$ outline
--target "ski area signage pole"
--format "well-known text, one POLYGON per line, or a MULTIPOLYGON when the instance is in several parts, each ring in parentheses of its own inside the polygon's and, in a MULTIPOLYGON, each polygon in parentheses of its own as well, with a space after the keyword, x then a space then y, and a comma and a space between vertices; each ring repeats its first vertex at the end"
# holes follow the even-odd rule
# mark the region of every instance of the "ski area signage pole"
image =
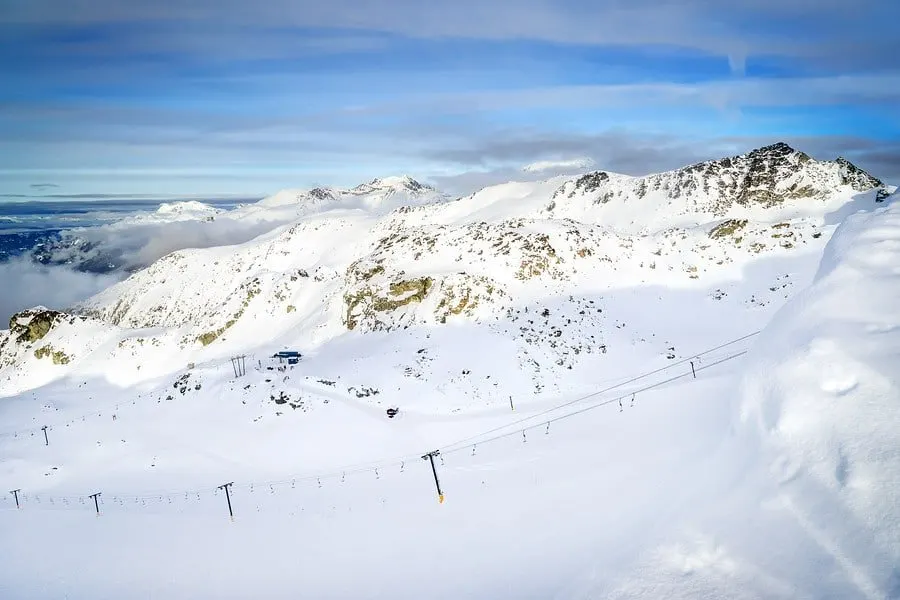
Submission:
POLYGON ((96 514, 97 514, 98 517, 100 515, 99 508, 99 504, 98 500, 101 493, 98 492, 88 496, 94 500, 96 514))
POLYGON ((17 510, 21 507, 20 506, 18 497, 18 493, 22 490, 20 489, 16 489, 9 492, 14 495, 17 510))
POLYGON ((218 485, 218 489, 222 489, 225 491, 227 502, 230 519, 233 521, 233 512, 232 505, 230 499, 230 488, 233 484, 233 481, 219 486, 218 485))
POLYGON ((41 428, 43 431, 45 438, 45 446, 49 446, 48 433, 47 435, 48 425, 47 427, 46 425, 41 428))
POLYGON ((434 457, 440 454, 440 450, 436 450, 422 456, 423 459, 429 461, 433 474, 438 495, 439 503, 444 503, 444 495, 442 491, 434 462, 434 457))

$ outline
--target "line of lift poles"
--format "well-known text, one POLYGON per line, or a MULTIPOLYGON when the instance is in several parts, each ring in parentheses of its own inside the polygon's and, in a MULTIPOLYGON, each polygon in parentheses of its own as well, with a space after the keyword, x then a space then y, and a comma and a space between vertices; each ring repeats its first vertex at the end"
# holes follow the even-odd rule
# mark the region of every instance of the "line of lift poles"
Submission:
MULTIPOLYGON (((435 456, 440 456, 440 450, 434 450, 421 456, 421 458, 428 461, 431 467, 435 483, 439 503, 443 503, 445 498, 443 491, 442 491, 434 460, 435 456)), ((218 486, 218 489, 224 490, 230 519, 234 520, 233 506, 230 497, 230 489, 234 482, 229 482, 218 486)), ((98 492, 88 496, 94 500, 96 514, 100 516, 99 505, 99 498, 102 494, 98 492)), ((238 361, 232 359, 233 364, 237 373, 237 369, 243 370, 243 356, 237 357, 238 361)), ((22 489, 10 490, 10 493, 14 496, 17 508, 20 508, 19 493, 22 489)), ((47 433, 48 428, 45 424, 42 428, 45 438, 45 445, 49 445, 49 441, 47 433)), ((696 378, 696 372, 694 362, 690 361, 693 378, 696 378)), ((511 410, 515 410, 512 397, 510 395, 510 404, 511 410)), ((619 402, 620 411, 622 408, 621 399, 619 402)), ((632 406, 634 402, 634 397, 632 397, 632 406)))
MULTIPOLYGON (((445 498, 441 487, 434 460, 435 457, 440 455, 440 450, 435 450, 422 456, 421 459, 429 461, 434 479, 439 503, 443 503, 445 498)), ((232 487, 234 482, 229 482, 221 485, 217 488, 225 492, 229 517, 233 522, 234 516, 233 507, 230 496, 232 487)))
MULTIPOLYGON (((442 490, 433 457, 441 455, 439 450, 435 450, 422 456, 422 460, 428 460, 432 470, 438 497, 439 503, 443 503, 445 498, 442 490)), ((229 482, 218 486, 218 489, 224 490, 228 507, 229 517, 234 520, 233 506, 230 498, 233 482, 229 482)), ((98 492, 87 496, 94 500, 96 514, 100 516, 99 505, 99 498, 102 493, 98 492)), ((21 508, 19 496, 21 489, 15 489, 8 492, 14 496, 17 509, 21 508)), ((41 428, 45 437, 45 445, 49 446, 48 429, 46 425, 41 428)))
MULTIPOLYGON (((434 460, 435 457, 440 455, 440 450, 435 450, 422 456, 422 459, 429 461, 433 475, 439 503, 443 503, 445 498, 443 491, 442 491, 434 460)), ((234 521, 234 516, 233 507, 230 496, 232 487, 234 482, 228 482, 217 487, 225 493, 230 520, 234 521)), ((99 498, 102 494, 98 492, 87 496, 94 501, 96 514, 100 516, 99 503, 99 498)), ((21 508, 19 496, 21 489, 10 490, 10 492, 14 497, 17 509, 21 508)))

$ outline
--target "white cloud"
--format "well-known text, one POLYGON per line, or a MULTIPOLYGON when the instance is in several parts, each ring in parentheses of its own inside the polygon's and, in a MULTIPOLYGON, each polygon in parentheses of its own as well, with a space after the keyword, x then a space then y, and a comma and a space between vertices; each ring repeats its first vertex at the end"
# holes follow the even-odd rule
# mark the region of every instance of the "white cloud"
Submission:
MULTIPOLYGON (((59 309, 67 308, 119 281, 135 270, 145 267, 163 256, 176 250, 231 245, 245 242, 294 220, 297 214, 291 209, 258 211, 252 206, 230 213, 221 213, 208 220, 214 209, 199 210, 201 205, 194 205, 194 215, 179 221, 178 211, 164 210, 159 212, 129 217, 113 223, 69 230, 62 235, 62 243, 44 246, 42 257, 51 264, 45 265, 35 262, 29 257, 19 257, 0 264, 0 280, 4 288, 0 300, 0 328, 4 328, 7 319, 15 312, 38 305, 59 309), (109 269, 107 273, 97 273, 109 269)), ((184 203, 190 210, 190 203, 184 203)))
POLYGON ((187 218, 179 218, 178 213, 160 212, 125 219, 110 224, 70 230, 62 235, 64 243, 49 249, 50 260, 55 263, 67 263, 94 270, 107 265, 117 270, 133 271, 147 266, 163 256, 177 250, 231 245, 243 243, 294 220, 297 215, 292 209, 256 211, 252 207, 213 215, 202 211, 187 218), (69 243, 78 240, 77 244, 69 243))
POLYGON ((125 275, 120 273, 100 275, 79 272, 65 266, 47 266, 39 265, 26 258, 17 258, 0 264, 0 281, 3 285, 3 292, 0 297, 0 328, 5 328, 9 318, 15 313, 26 308, 41 305, 57 309, 66 308, 100 291, 122 279, 125 275))
POLYGON ((594 165, 594 160, 585 157, 563 160, 554 161, 550 160, 539 161, 523 166, 522 171, 529 173, 540 173, 589 169, 594 165))

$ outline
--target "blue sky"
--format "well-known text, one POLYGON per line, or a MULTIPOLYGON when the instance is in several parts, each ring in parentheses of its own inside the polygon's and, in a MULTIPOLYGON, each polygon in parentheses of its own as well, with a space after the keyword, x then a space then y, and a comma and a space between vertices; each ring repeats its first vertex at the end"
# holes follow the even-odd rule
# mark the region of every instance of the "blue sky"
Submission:
POLYGON ((586 159, 601 168, 636 174, 662 170, 783 140, 820 158, 845 156, 884 179, 900 182, 900 7, 894 0, 735 0, 727 2, 704 0, 492 0, 381 0, 286 1, 0 0, 0 194, 263 194, 282 188, 324 184, 351 185, 376 176, 407 173, 459 194, 492 182, 551 174, 523 172, 525 164, 586 159))

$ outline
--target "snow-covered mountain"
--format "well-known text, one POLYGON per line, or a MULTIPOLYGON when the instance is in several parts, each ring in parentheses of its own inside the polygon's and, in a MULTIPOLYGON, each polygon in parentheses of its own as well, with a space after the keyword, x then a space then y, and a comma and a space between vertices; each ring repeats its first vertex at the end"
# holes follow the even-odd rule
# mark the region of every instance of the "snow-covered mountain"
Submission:
MULTIPOLYGON (((34 354, 45 346, 68 357, 67 366, 39 370, 57 378, 102 347, 106 360, 134 365, 136 356, 159 356, 135 378, 151 377, 241 349, 294 345, 308 351, 349 332, 388 331, 414 326, 464 322, 481 323, 516 346, 517 361, 538 382, 560 368, 569 369, 587 342, 584 331, 604 331, 606 315, 582 319, 583 308, 574 296, 636 285, 707 286, 737 279, 745 267, 765 256, 781 256, 824 244, 840 210, 851 202, 871 203, 879 199, 884 184, 844 160, 818 161, 781 143, 748 153, 645 177, 631 177, 598 171, 576 177, 494 186, 452 201, 408 177, 378 179, 349 190, 315 188, 305 192, 287 191, 242 208, 227 218, 264 220, 271 213, 292 215, 293 222, 241 245, 173 252, 75 309, 76 318, 40 340, 22 340, 11 333, 0 334, 0 363, 24 375, 42 362, 34 354), (515 315, 522 305, 547 296, 574 298, 559 309, 583 331, 554 340, 534 322, 524 329, 515 315), (548 367, 535 368, 534 352, 551 359, 548 367), (89 340, 79 332, 89 327, 89 340)), ((196 206, 167 207, 166 212, 214 218, 196 206)), ((18 377, 6 377, 12 389, 19 389, 18 377)))
POLYGON ((640 177, 630 177, 599 171, 587 174, 561 186, 543 210, 548 214, 582 220, 586 217, 622 228, 650 228, 701 223, 718 217, 753 218, 760 216, 762 208, 773 218, 820 213, 841 204, 841 195, 834 192, 845 189, 861 192, 885 187, 882 182, 842 158, 832 161, 818 161, 782 142, 738 156, 699 163, 670 172, 640 177), (621 210, 626 205, 632 210, 621 210))
POLYGON ((17 494, 0 494, 0 535, 13 549, 0 564, 0 597, 124 597, 138 590, 159 597, 320 597, 791 598, 880 598, 897 596, 898 532, 897 354, 896 273, 898 202, 887 186, 843 160, 820 161, 778 144, 738 156, 639 178, 600 171, 530 183, 506 183, 454 200, 408 178, 379 179, 348 190, 289 191, 221 214, 186 205, 152 217, 181 233, 240 232, 219 238, 240 241, 172 252, 71 310, 37 307, 15 314, 0 339, 0 483, 17 494), (286 348, 303 353, 297 364, 280 363, 272 354, 286 348))

